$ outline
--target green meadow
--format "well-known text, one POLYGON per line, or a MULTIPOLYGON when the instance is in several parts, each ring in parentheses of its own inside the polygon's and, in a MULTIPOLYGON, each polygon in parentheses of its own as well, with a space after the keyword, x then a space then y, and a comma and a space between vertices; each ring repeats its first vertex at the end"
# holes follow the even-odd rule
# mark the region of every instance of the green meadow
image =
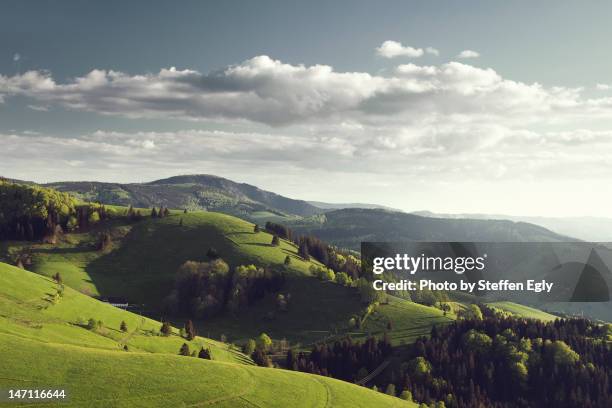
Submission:
MULTIPOLYGON (((0 263, 0 353, 2 360, 0 367, 0 388, 63 388, 69 397, 62 403, 36 403, 37 406, 106 407, 165 407, 169 406, 272 407, 409 407, 413 404, 362 387, 324 377, 277 369, 255 367, 248 358, 229 345, 200 337, 188 342, 174 333, 168 337, 159 336, 160 323, 105 304, 66 287, 62 290, 54 280, 0 263), (205 346, 211 350, 213 361, 177 355, 179 346, 187 342, 193 351, 205 346), (102 326, 94 329, 83 327, 82 320, 90 318, 102 321, 102 326), (118 329, 124 320, 129 328, 125 333, 118 329)), ((31 406, 27 404, 11 403, 10 406, 31 406)))

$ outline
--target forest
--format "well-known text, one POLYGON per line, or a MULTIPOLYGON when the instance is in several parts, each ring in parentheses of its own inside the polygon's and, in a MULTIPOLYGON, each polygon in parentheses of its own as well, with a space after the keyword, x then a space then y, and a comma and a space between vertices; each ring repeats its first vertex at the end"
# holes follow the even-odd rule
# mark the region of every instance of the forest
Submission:
POLYGON ((429 403, 436 401, 444 401, 447 407, 495 407, 501 408, 520 407, 595 407, 602 408, 612 406, 612 378, 609 373, 612 366, 612 353, 608 344, 611 326, 598 324, 584 319, 560 319, 546 323, 536 320, 500 316, 484 306, 482 320, 476 319, 461 320, 446 326, 433 328, 429 338, 421 338, 409 347, 408 354, 400 369, 391 374, 389 381, 395 389, 409 391, 415 401, 429 403))

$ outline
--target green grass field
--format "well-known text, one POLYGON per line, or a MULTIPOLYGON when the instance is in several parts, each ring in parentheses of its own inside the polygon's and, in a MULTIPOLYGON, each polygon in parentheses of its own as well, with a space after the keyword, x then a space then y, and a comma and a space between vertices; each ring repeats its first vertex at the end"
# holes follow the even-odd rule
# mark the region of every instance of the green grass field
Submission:
POLYGON ((557 316, 550 314, 540 310, 512 302, 504 301, 498 302, 491 302, 486 304, 491 307, 500 309, 504 311, 509 312, 513 315, 526 318, 542 320, 543 321, 552 321, 558 318, 557 316))
MULTIPOLYGON (((59 404, 36 403, 35 406, 103 407, 165 407, 170 406, 193 407, 214 405, 224 407, 409 407, 414 405, 398 399, 341 381, 302 373, 252 366, 246 357, 222 343, 198 337, 189 343, 194 349, 203 345, 212 349, 213 361, 177 355, 178 347, 185 341, 175 335, 168 337, 156 336, 160 323, 113 307, 65 287, 62 296, 55 296, 59 287, 53 280, 4 264, 0 265, 0 388, 59 388, 66 389, 68 400, 59 404), (81 318, 91 318, 104 321, 104 328, 94 331, 81 327, 77 323, 81 318), (122 320, 127 322, 129 330, 125 334, 117 329, 122 320), (128 351, 123 350, 123 344, 128 344, 128 351)), ((11 403, 7 406, 32 406, 27 404, 11 403)))
POLYGON ((395 345, 405 344, 414 342, 418 337, 429 335, 433 325, 438 325, 450 323, 456 318, 451 314, 444 316, 443 311, 433 307, 426 306, 393 296, 388 296, 389 301, 388 304, 382 304, 376 307, 373 313, 367 317, 362 328, 367 333, 374 335, 381 336, 386 330, 394 346, 395 345), (387 322, 392 321, 392 329, 387 331, 387 322))
MULTIPOLYGON (((143 310, 149 315, 161 319, 160 306, 172 288, 177 268, 187 260, 207 260, 206 253, 209 248, 215 248, 223 259, 233 267, 243 264, 270 265, 282 265, 287 255, 291 258, 287 280, 282 292, 291 294, 291 301, 287 312, 277 312, 274 294, 270 294, 236 316, 228 315, 196 322, 199 332, 218 339, 223 335, 231 341, 240 342, 265 332, 277 340, 286 338, 293 344, 306 344, 319 340, 335 328, 347 325, 351 316, 363 309, 355 290, 313 279, 308 268, 317 261, 305 261, 297 255, 297 246, 283 239, 278 247, 271 245, 272 235, 265 232, 253 233, 253 224, 229 215, 211 212, 193 212, 185 214, 173 211, 170 216, 162 219, 152 219, 148 217, 137 223, 129 223, 124 217, 105 222, 88 232, 67 234, 59 244, 53 245, 12 242, 4 244, 4 259, 12 259, 27 246, 31 249, 33 263, 29 269, 50 277, 58 271, 67 285, 88 295, 117 296, 126 298, 131 303, 144 305, 143 310), (94 249, 98 233, 109 230, 113 236, 113 247, 105 253, 94 249)), ((182 319, 165 316, 178 325, 182 319)), ((121 213, 126 210, 120 207, 112 207, 121 213)))

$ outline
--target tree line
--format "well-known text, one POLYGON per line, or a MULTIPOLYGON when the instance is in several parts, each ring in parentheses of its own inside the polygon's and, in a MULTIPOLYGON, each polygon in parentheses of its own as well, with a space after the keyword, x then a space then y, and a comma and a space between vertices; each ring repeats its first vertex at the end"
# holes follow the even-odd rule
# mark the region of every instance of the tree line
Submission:
POLYGON ((568 408, 572 407, 601 408, 612 406, 612 354, 607 338, 610 332, 610 325, 604 326, 582 319, 561 320, 545 323, 541 321, 510 317, 500 317, 484 306, 482 319, 461 320, 449 325, 433 328, 429 338, 421 338, 409 347, 409 355, 399 370, 394 370, 387 379, 387 385, 393 385, 393 389, 409 392, 414 400, 431 405, 437 401, 443 401, 446 407, 487 407, 500 408, 523 407, 549 407, 568 408))
POLYGON ((366 376, 392 354, 392 346, 386 333, 382 338, 369 337, 362 343, 358 341, 355 342, 349 337, 331 344, 316 344, 308 354, 303 352, 296 353, 293 349, 288 350, 285 363, 286 368, 293 370, 327 376, 351 382, 357 381, 366 376))
POLYGON ((344 272, 353 280, 359 279, 361 272, 361 261, 353 254, 328 244, 316 237, 311 235, 299 235, 286 226, 268 221, 265 225, 265 229, 270 233, 281 238, 291 241, 298 246, 298 255, 304 259, 308 260, 312 257, 320 262, 327 267, 337 272, 344 272))

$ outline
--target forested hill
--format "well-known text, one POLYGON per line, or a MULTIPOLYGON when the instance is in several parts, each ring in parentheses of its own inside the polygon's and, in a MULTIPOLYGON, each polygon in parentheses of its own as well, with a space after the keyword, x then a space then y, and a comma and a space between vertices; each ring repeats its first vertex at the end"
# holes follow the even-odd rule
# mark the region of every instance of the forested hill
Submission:
POLYGON ((128 184, 93 182, 64 182, 52 183, 45 185, 64 192, 69 192, 85 201, 137 207, 149 207, 158 206, 180 209, 216 211, 255 219, 263 213, 269 217, 278 216, 310 216, 324 211, 304 201, 288 198, 245 183, 238 183, 224 178, 211 175, 187 175, 168 178, 146 183, 134 183, 128 184))
POLYGON ((294 223, 291 228, 299 232, 312 234, 327 242, 346 248, 359 249, 361 241, 466 241, 499 242, 527 242, 570 241, 574 239, 557 234, 542 227, 527 223, 498 220, 441 219, 417 216, 413 214, 376 209, 363 209, 353 208, 333 211, 294 223))

